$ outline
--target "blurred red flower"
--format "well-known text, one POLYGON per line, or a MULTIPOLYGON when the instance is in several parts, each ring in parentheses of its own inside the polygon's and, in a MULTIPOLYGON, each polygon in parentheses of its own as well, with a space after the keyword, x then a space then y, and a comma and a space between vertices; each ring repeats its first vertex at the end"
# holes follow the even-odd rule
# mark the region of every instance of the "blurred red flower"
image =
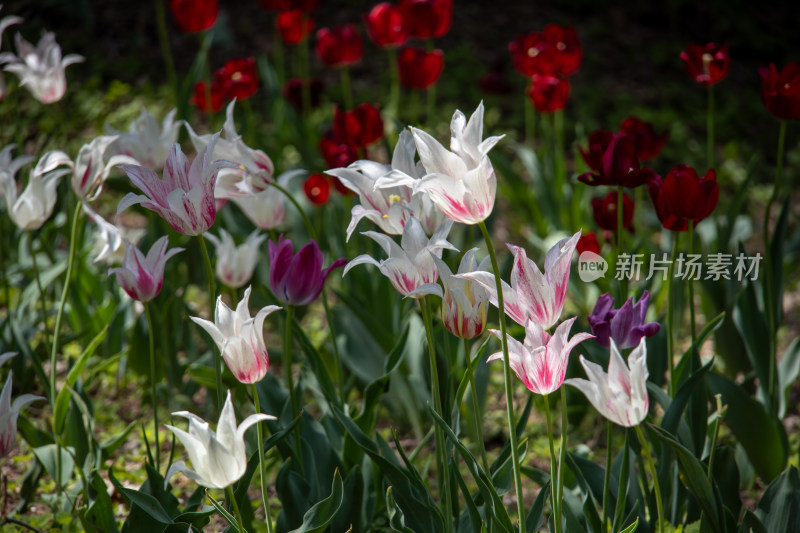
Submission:
POLYGON ((399 4, 404 16, 405 21, 408 27, 408 33, 412 37, 425 39, 443 37, 449 30, 451 25, 453 0, 401 0, 399 4))
POLYGON ((599 255, 601 251, 597 236, 594 232, 589 232, 581 235, 577 243, 576 248, 579 255, 587 251, 592 252, 599 255))
POLYGON ((690 77, 703 86, 708 87, 720 81, 726 77, 728 73, 730 61, 729 48, 728 44, 721 45, 714 43, 708 43, 704 45, 694 44, 690 44, 687 49, 681 52, 680 56, 690 77))
POLYGON ((519 36, 509 44, 509 49, 515 69, 524 75, 529 77, 535 74, 549 74, 565 76, 570 76, 578 70, 582 57, 582 51, 575 28, 551 24, 546 26, 542 32, 536 32, 519 36))
POLYGON ((614 134, 605 130, 600 130, 592 133, 589 138, 589 148, 579 147, 581 154, 591 171, 578 176, 578 180, 588 185, 593 186, 607 185, 612 186, 623 186, 633 188, 642 185, 657 176, 650 168, 640 168, 636 147, 632 140, 625 134, 614 134))
POLYGON ((381 47, 395 47, 403 45, 406 41, 408 37, 408 29, 402 11, 399 7, 386 2, 382 2, 373 7, 371 11, 364 18, 368 34, 371 40, 377 45, 381 47))
POLYGON ((336 137, 331 130, 320 141, 318 146, 328 168, 342 168, 346 167, 358 159, 357 149, 336 137))
POLYGON ((189 33, 200 32, 212 27, 216 22, 218 15, 218 0, 170 0, 169 7, 178 25, 182 31, 189 33))
POLYGON ((303 10, 297 9, 289 9, 291 10, 282 11, 278 14, 276 22, 283 41, 288 44, 298 44, 303 41, 310 35, 314 25, 313 21, 303 10))
MULTIPOLYGON (((591 205, 594 219, 600 229, 612 231, 616 231, 618 222, 617 218, 618 214, 617 191, 612 191, 603 197, 594 197, 591 201, 591 205)), ((623 228, 633 232, 632 224, 634 212, 634 201, 627 193, 623 193, 622 208, 622 222, 623 228)))
POLYGON ((304 183, 304 192, 309 200, 315 205, 324 205, 329 200, 331 183, 328 177, 320 173, 316 173, 310 175, 304 183))
POLYGON ((762 82, 762 101, 769 112, 779 119, 788 120, 800 120, 800 63, 792 62, 784 67, 779 74, 776 67, 773 63, 767 68, 758 69, 762 82))
POLYGON ((659 219, 665 228, 674 231, 687 231, 689 220, 693 220, 696 224, 712 213, 718 202, 719 190, 714 169, 709 169, 704 176, 699 176, 694 168, 684 164, 678 164, 663 178, 657 177, 649 182, 649 193, 659 219))
POLYGON ((528 96, 532 102, 536 110, 541 113, 545 113, 554 112, 563 109, 566 105, 570 91, 570 86, 567 80, 558 76, 550 74, 534 74, 531 78, 531 83, 528 89, 528 96))
POLYGON ((668 138, 668 133, 656 134, 653 125, 634 116, 628 116, 621 124, 619 133, 627 135, 632 141, 636 148, 637 156, 640 161, 649 160, 658 156, 668 138))
POLYGON ((351 111, 342 111, 335 107, 333 123, 333 131, 336 138, 354 147, 365 147, 383 138, 384 134, 384 127, 380 112, 375 106, 364 102, 351 111))
POLYGON ((406 47, 400 53, 398 58, 400 81, 403 86, 414 89, 424 89, 430 86, 436 82, 441 74, 444 65, 443 52, 437 49, 430 52, 421 49, 406 47))
POLYGON ((315 108, 319 106, 321 102, 321 96, 323 88, 323 84, 321 80, 314 78, 307 80, 299 78, 290 78, 284 85, 282 92, 283 97, 297 110, 302 110, 303 106, 302 96, 303 86, 310 85, 310 104, 311 108, 315 108))
POLYGON ((224 101, 225 94, 224 89, 220 80, 216 79, 211 83, 210 92, 205 82, 201 81, 196 82, 194 86, 194 95, 190 102, 204 112, 217 112, 222 108, 224 101), (210 101, 208 98, 210 95, 210 101))
POLYGON ((255 58, 251 57, 249 58, 231 59, 220 69, 215 72, 215 80, 218 80, 222 87, 225 98, 230 99, 244 100, 253 95, 258 89, 258 76, 256 71, 255 58))
POLYGON ((318 30, 316 36, 317 40, 315 48, 317 55, 321 62, 330 67, 345 67, 355 64, 361 59, 363 52, 363 42, 353 23, 342 26, 338 26, 332 29, 322 28, 318 30))

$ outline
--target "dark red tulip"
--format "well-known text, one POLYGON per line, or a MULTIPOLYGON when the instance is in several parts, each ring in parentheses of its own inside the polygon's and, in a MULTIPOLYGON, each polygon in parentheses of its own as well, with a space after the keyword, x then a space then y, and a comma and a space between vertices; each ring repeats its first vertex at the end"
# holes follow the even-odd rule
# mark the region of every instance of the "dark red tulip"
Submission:
POLYGON ((319 148, 324 160, 329 168, 341 168, 346 167, 358 159, 357 148, 346 143, 338 139, 331 132, 319 142, 319 148))
POLYGON ((581 154, 591 171, 579 176, 578 180, 590 186, 608 185, 613 186, 622 186, 632 188, 645 184, 656 175, 650 168, 640 168, 636 147, 633 142, 626 134, 613 134, 607 131, 598 131, 590 135, 588 151, 580 147, 581 154))
POLYGON ((222 108, 225 95, 223 86, 219 80, 215 80, 211 85, 210 91, 208 91, 206 83, 202 81, 195 83, 194 88, 194 96, 190 102, 203 111, 210 112, 217 112, 222 108), (210 101, 208 99, 210 95, 210 101))
POLYGON ((221 84, 225 98, 243 100, 248 98, 254 94, 258 89, 258 76, 256 70, 255 58, 249 58, 233 59, 229 61, 220 69, 215 74, 215 78, 221 84))
POLYGON ((800 120, 800 63, 792 62, 784 67, 780 74, 773 63, 767 68, 758 69, 762 82, 762 100, 765 106, 775 117, 785 120, 800 120))
MULTIPOLYGON (((617 231, 618 215, 617 191, 611 191, 606 196, 592 198, 591 205, 594 219, 600 229, 604 230, 617 231)), ((633 229, 632 224, 634 212, 634 201, 627 193, 623 193, 622 208, 622 215, 623 228, 632 231, 633 229)))
POLYGON ((544 57, 549 52, 549 46, 540 32, 535 32, 525 35, 521 35, 509 44, 509 50, 512 56, 512 61, 515 69, 523 75, 529 77, 534 74, 548 71, 544 57))
POLYGON ((703 86, 708 87, 720 81, 726 77, 728 73, 730 61, 729 48, 727 44, 720 45, 715 43, 708 43, 704 45, 690 44, 685 50, 681 52, 680 56, 690 77, 703 86))
POLYGON ((663 226, 667 229, 674 231, 687 231, 690 219, 696 224, 712 213, 718 202, 719 190, 714 169, 709 169, 704 176, 699 176, 694 168, 684 164, 680 164, 674 167, 665 178, 656 177, 649 182, 649 193, 657 214, 663 226))
POLYGON ((329 200, 331 183, 329 179, 325 174, 316 173, 309 176, 303 185, 304 191, 308 199, 315 205, 324 205, 329 200))
POLYGON ((528 89, 528 96, 537 111, 541 113, 548 113, 557 111, 563 109, 566 105, 570 91, 570 86, 567 80, 558 76, 547 74, 534 74, 531 78, 531 83, 528 89))
POLYGON ((430 52, 420 49, 406 47, 399 54, 398 61, 400 81, 403 86, 414 89, 424 89, 436 83, 443 69, 444 64, 443 53, 441 50, 434 50, 430 52))
POLYGON ((410 36, 423 39, 443 37, 449 30, 451 25, 453 0, 401 0, 399 4, 404 16, 410 36))
POLYGON ((324 65, 335 68, 349 66, 356 63, 361 59, 363 52, 363 42, 354 24, 348 24, 343 26, 339 26, 332 29, 322 28, 318 30, 316 36, 317 40, 315 48, 317 56, 324 65))
POLYGON ((342 111, 336 108, 334 112, 333 129, 336 138, 352 146, 363 148, 383 138, 384 133, 383 122, 379 110, 371 104, 363 103, 351 111, 342 111))
POLYGON ((402 11, 399 7, 386 2, 382 2, 373 7, 371 11, 364 18, 368 34, 371 40, 377 45, 381 47, 397 47, 403 45, 406 41, 408 37, 408 29, 402 11))
POLYGON ((579 255, 587 251, 592 252, 599 255, 601 251, 597 236, 594 232, 589 232, 581 235, 576 246, 576 249, 579 255))
POLYGON ((319 107, 321 101, 321 97, 323 89, 323 82, 315 77, 309 80, 304 80, 300 78, 290 78, 284 85, 282 92, 283 97, 297 110, 302 110, 303 106, 302 95, 303 88, 306 84, 310 86, 310 104, 311 108, 319 107))
POLYGON ((214 26, 218 16, 218 0, 170 0, 169 7, 178 25, 182 31, 189 33, 201 32, 214 26))
POLYGON ((550 24, 542 31, 520 36, 509 44, 509 49, 515 69, 527 77, 537 74, 548 74, 566 76, 570 76, 578 70, 582 57, 582 51, 575 28, 550 24))
POLYGON ((283 41, 288 44, 298 44, 303 41, 311 34, 314 24, 313 20, 301 9, 291 9, 279 13, 276 20, 277 27, 283 41))
POLYGON ((662 149, 668 137, 668 133, 656 134, 653 126, 650 122, 643 121, 634 116, 628 116, 621 124, 619 133, 628 135, 636 147, 637 156, 640 161, 650 160, 658 156, 662 149))

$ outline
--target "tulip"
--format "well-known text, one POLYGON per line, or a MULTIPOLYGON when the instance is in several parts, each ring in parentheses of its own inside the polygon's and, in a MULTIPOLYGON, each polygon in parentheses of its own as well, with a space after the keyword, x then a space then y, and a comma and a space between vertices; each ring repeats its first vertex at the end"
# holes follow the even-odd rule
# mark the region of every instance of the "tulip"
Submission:
POLYGON ((226 285, 232 288, 239 288, 250 280, 259 258, 259 247, 266 237, 257 230, 251 233, 242 245, 236 246, 232 236, 223 229, 220 229, 220 239, 208 232, 204 236, 213 243, 217 251, 216 270, 217 277, 226 285))
POLYGON ((70 65, 85 60, 81 55, 69 54, 62 59, 60 46, 55 42, 55 35, 51 32, 47 32, 41 38, 35 48, 18 34, 16 36, 16 44, 18 57, 11 54, 4 54, 1 61, 10 63, 3 69, 17 75, 20 79, 20 86, 25 85, 35 98, 41 102, 47 104, 55 102, 62 98, 66 90, 65 68, 70 65))
POLYGON ((303 187, 305 195, 313 204, 318 206, 326 204, 330 197, 330 191, 331 183, 330 179, 323 174, 319 173, 315 173, 310 175, 304 183, 303 187))
POLYGON ((36 159, 32 156, 25 155, 16 157, 12 157, 12 153, 16 148, 16 144, 11 144, 0 150, 0 194, 1 196, 7 185, 14 184, 13 189, 16 190, 15 177, 20 168, 36 159))
POLYGON ((188 411, 173 412, 173 416, 180 416, 189 419, 189 433, 167 424, 167 426, 184 445, 194 470, 188 468, 183 461, 179 461, 171 466, 165 478, 169 479, 175 472, 181 472, 201 486, 221 489, 230 486, 243 476, 247 467, 247 455, 244 440, 244 433, 253 425, 265 420, 277 420, 274 416, 258 413, 249 416, 237 427, 231 396, 229 391, 218 421, 216 433, 211 430, 207 422, 188 411))
POLYGON ((220 69, 216 71, 214 76, 221 86, 224 97, 228 99, 233 99, 244 100, 250 97, 256 93, 258 89, 258 77, 254 57, 245 58, 231 59, 220 69))
POLYGON ((546 72, 551 73, 552 69, 545 57, 549 52, 550 48, 549 44, 541 33, 537 32, 519 36, 508 45, 509 51, 511 53, 513 66, 523 76, 530 77, 534 74, 546 72))
POLYGON ((340 139, 331 131, 322 137, 318 145, 323 158, 328 168, 334 168, 345 167, 358 160, 357 148, 340 139))
POLYGON ((273 294, 279 301, 287 305, 307 305, 318 298, 326 280, 331 271, 342 266, 347 262, 345 258, 336 259, 327 269, 322 269, 323 257, 317 242, 313 239, 294 255, 291 240, 285 239, 281 236, 276 244, 269 240, 269 255, 270 287, 273 294))
POLYGON ((690 219, 696 224, 711 214, 716 206, 719 198, 719 189, 716 179, 716 175, 714 169, 709 169, 704 176, 699 176, 694 168, 684 164, 679 164, 674 167, 664 179, 658 177, 649 183, 649 193, 659 219, 665 228, 674 231, 687 231, 690 219))
POLYGON ((347 230, 348 241, 359 222, 363 217, 377 224, 383 232, 390 234, 402 234, 405 223, 411 216, 419 220, 426 234, 432 234, 444 218, 441 212, 424 193, 413 193, 413 184, 419 181, 423 172, 414 162, 416 149, 412 135, 409 131, 402 131, 394 150, 391 166, 367 160, 358 161, 345 168, 334 168, 326 172, 339 179, 345 187, 359 195, 360 204, 353 207, 351 211, 352 217, 347 230))
POLYGON ((531 84, 528 90, 528 96, 537 111, 541 113, 551 113, 563 109, 566 105, 570 90, 570 86, 568 80, 555 75, 547 74, 534 74, 531 78, 531 84))
POLYGON ((310 35, 314 25, 313 20, 303 11, 299 9, 290 9, 279 13, 276 20, 277 28, 280 33, 282 40, 287 44, 298 44, 304 41, 310 35))
POLYGON ((358 62, 363 54, 363 42, 354 24, 348 24, 343 26, 339 26, 332 29, 322 28, 318 30, 316 36, 317 40, 315 48, 317 56, 322 63, 329 67, 338 68, 350 66, 358 62))
POLYGON ((776 117, 783 120, 800 120, 800 62, 790 62, 779 73, 773 63, 767 68, 760 68, 759 72, 762 82, 762 100, 768 111, 776 117))
POLYGON ((451 151, 446 150, 442 145, 426 132, 411 127, 420 159, 427 174, 420 180, 407 179, 405 183, 413 185, 415 193, 422 191, 429 195, 430 199, 448 217, 457 222, 468 224, 476 224, 485 220, 491 214, 494 204, 497 185, 495 172, 487 155, 489 151, 503 136, 492 136, 482 141, 484 107, 482 101, 468 122, 463 112, 456 110, 451 121, 451 151))
POLYGON ((599 255, 601 251, 597 236, 594 232, 589 232, 582 234, 576 246, 579 256, 585 252, 591 252, 599 255))
POLYGON ((218 5, 218 0, 170 0, 169 7, 177 23, 181 30, 188 33, 192 33, 204 31, 212 27, 216 22, 219 10, 218 5))
MULTIPOLYGON (((528 259, 524 249, 513 245, 507 245, 514 256, 510 286, 502 280, 504 306, 506 314, 520 325, 526 325, 529 320, 535 322, 545 329, 550 329, 558 320, 562 312, 568 284, 571 260, 581 234, 579 230, 571 238, 559 240, 547 253, 545 260, 545 271, 544 275, 533 261, 528 259)), ((487 290, 492 305, 498 305, 495 275, 487 272, 474 272, 467 274, 459 274, 460 277, 478 282, 487 290)))
POLYGON ((729 47, 727 44, 720 45, 713 43, 708 43, 704 45, 690 44, 685 51, 681 52, 680 57, 683 62, 690 77, 705 88, 715 84, 723 79, 727 76, 730 64, 729 47))
POLYGON ((638 345, 643 337, 650 337, 658 333, 660 326, 657 322, 645 322, 646 314, 650 295, 646 289, 637 303, 633 303, 633 298, 628 298, 623 306, 619 309, 613 309, 614 299, 608 292, 598 298, 592 314, 587 317, 598 343, 608 349, 610 338, 621 349, 633 348, 638 345))
POLYGON ((381 2, 373 7, 368 14, 364 17, 368 35, 373 42, 378 46, 388 48, 398 47, 404 44, 408 38, 408 28, 401 8, 386 2, 381 2))
POLYGON ((98 262, 102 261, 111 264, 118 264, 123 261, 127 248, 126 242, 132 242, 135 244, 143 237, 146 232, 144 229, 133 229, 122 226, 117 226, 110 223, 92 209, 89 204, 84 202, 81 206, 83 210, 96 226, 95 241, 93 252, 96 254, 93 262, 98 262))
POLYGON ((0 189, 5 197, 8 213, 15 225, 21 229, 29 231, 39 229, 53 213, 57 197, 57 190, 58 180, 71 171, 67 169, 55 170, 47 169, 41 159, 31 173, 26 188, 18 196, 15 178, 16 171, 23 165, 31 160, 27 157, 21 157, 10 160, 11 148, 15 145, 10 145, 0 152, 0 162, 10 162, 8 166, 0 171, 0 189))
POLYGON ((582 57, 582 49, 580 45, 576 29, 573 27, 566 27, 553 24, 549 24, 543 29, 542 34, 545 40, 550 46, 550 50, 552 51, 550 72, 556 73, 565 76, 569 76, 578 71, 582 57))
POLYGON ((643 161, 652 159, 658 156, 662 149, 668 137, 668 132, 661 134, 656 134, 653 126, 650 122, 643 121, 634 116, 628 116, 621 124, 619 133, 627 135, 631 140, 636 148, 636 155, 639 161, 643 161))
MULTIPOLYGON (((594 220, 601 229, 611 231, 616 231, 618 222, 618 213, 617 192, 613 191, 602 197, 596 197, 591 199, 591 204, 594 220)), ((633 232, 633 227, 634 201, 627 193, 623 193, 622 210, 622 214, 623 228, 633 232)))
POLYGON ((340 111, 337 106, 334 111, 333 130, 335 138, 351 146, 364 148, 384 137, 384 127, 380 112, 373 104, 363 103, 351 111, 340 111))
POLYGON ((219 134, 215 134, 210 141, 197 155, 191 165, 178 144, 174 144, 166 163, 161 180, 154 171, 138 165, 123 165, 119 167, 127 173, 131 180, 145 195, 129 193, 122 199, 117 210, 117 216, 131 205, 140 204, 146 208, 159 214, 178 232, 189 235, 199 235, 205 232, 213 223, 216 217, 216 208, 214 200, 214 189, 219 169, 235 167, 234 163, 220 160, 212 161, 212 153, 219 134))
POLYGON ((164 167, 170 148, 178 139, 179 130, 184 123, 182 120, 175 120, 177 109, 173 109, 167 113, 161 123, 143 107, 138 117, 130 126, 128 132, 122 132, 106 126, 107 131, 118 137, 109 150, 114 154, 127 155, 138 161, 143 166, 156 170, 164 167))
POLYGON ((600 366, 587 360, 582 355, 580 361, 589 379, 571 378, 564 382, 579 389, 602 415, 612 422, 625 427, 633 427, 642 422, 647 415, 649 407, 649 399, 646 386, 648 371, 646 362, 647 354, 645 340, 643 337, 637 346, 630 354, 626 365, 613 339, 610 342, 610 353, 608 373, 604 372, 600 366))
POLYGON ((454 246, 446 240, 453 223, 451 219, 445 219, 429 240, 419 221, 414 218, 409 218, 404 227, 400 245, 387 235, 371 231, 361 233, 377 242, 389 257, 385 260, 379 261, 366 254, 359 256, 347 263, 343 276, 353 267, 360 264, 371 264, 377 266, 383 275, 388 277, 394 288, 403 295, 419 298, 425 295, 413 292, 425 284, 435 283, 438 278, 438 272, 433 257, 440 257, 443 249, 457 250, 454 246))
POLYGON ((452 19, 453 0, 401 0, 399 6, 403 13, 410 36, 425 39, 442 37, 449 31, 452 19))
MULTIPOLYGON (((2 47, 2 35, 5 29, 11 25, 20 23, 24 20, 20 17, 11 15, 13 16, 7 16, 0 19, 0 47, 2 47)), ((5 90, 5 86, 1 75, 0 78, 0 100, 4 96, 5 90)), ((0 55, 0 63, 3 63, 2 55, 0 55)), ((0 9, 2 9, 1 5, 0 9)))
POLYGON ((323 84, 321 80, 314 78, 306 80, 298 78, 290 78, 285 84, 282 90, 283 97, 296 109, 302 111, 303 107, 302 94, 304 86, 309 85, 310 98, 309 105, 313 108, 320 107, 323 84))
MULTIPOLYGON (((11 395, 13 386, 11 373, 10 372, 0 394, 0 458, 8 456, 16 448, 17 419, 21 409, 32 402, 36 401, 45 400, 45 398, 40 396, 29 394, 24 394, 16 398, 12 404, 11 399, 11 395)), ((0 367, 8 360, 17 355, 17 352, 8 352, 0 355, 0 367)))
POLYGON ((578 70, 582 57, 582 51, 575 28, 552 24, 546 26, 542 32, 535 32, 525 35, 521 35, 509 44, 509 49, 515 69, 525 76, 530 77, 536 74, 545 74, 564 77, 572 75, 578 70))
POLYGON ((441 50, 433 50, 429 52, 421 49, 406 47, 400 53, 398 59, 398 63, 400 82, 403 86, 413 89, 425 89, 436 83, 443 69, 444 64, 443 53, 441 50))
POLYGON ((251 286, 245 290, 243 298, 238 304, 235 311, 227 307, 220 296, 216 302, 214 322, 196 317, 190 317, 192 321, 199 325, 212 337, 228 367, 240 383, 251 384, 259 381, 268 373, 269 359, 263 335, 263 326, 265 318, 273 312, 282 308, 272 305, 261 308, 253 318, 249 314, 249 299, 251 292, 251 286))
POLYGON ((199 81, 194 84, 193 95, 191 102, 199 109, 206 112, 216 112, 221 109, 224 101, 224 89, 221 80, 215 79, 211 84, 210 91, 205 81, 199 81))
POLYGON ((234 122, 234 100, 228 106, 226 112, 226 120, 223 127, 224 137, 219 138, 212 134, 197 135, 188 123, 187 129, 194 148, 200 153, 214 142, 210 157, 217 160, 223 160, 230 164, 219 169, 214 190, 214 197, 224 199, 230 199, 245 196, 266 189, 273 180, 274 170, 274 165, 271 159, 262 151, 248 147, 236 130, 234 122))
POLYGON ((636 146, 629 136, 622 134, 613 134, 607 131, 596 131, 589 136, 589 149, 580 148, 581 154, 589 167, 591 171, 578 176, 578 180, 588 185, 593 186, 607 185, 634 188, 644 184, 657 176, 650 168, 640 168, 636 146))
POLYGON ((173 248, 167 252, 168 240, 167 236, 163 236, 154 243, 146 257, 133 243, 126 241, 127 246, 124 259, 120 267, 110 269, 108 275, 115 274, 117 282, 128 295, 135 300, 142 302, 148 302, 159 294, 163 284, 164 270, 167 260, 184 250, 183 248, 173 248))
MULTIPOLYGON (((266 190, 231 199, 255 225, 264 230, 273 230, 285 221, 285 194, 275 187, 268 187, 266 190)), ((285 188, 291 179, 305 171, 297 170, 287 172, 278 177, 276 181, 281 187, 285 188)))
MULTIPOLYGON (((578 343, 594 337, 587 333, 579 333, 568 339, 569 332, 577 316, 560 323, 552 336, 535 321, 529 320, 525 323, 526 336, 523 344, 508 335, 509 361, 511 368, 523 383, 531 392, 542 395, 547 395, 559 389, 564 381, 570 353, 578 343)), ((503 359, 503 352, 498 352, 488 357, 487 362, 503 359)), ((498 330, 489 331, 500 339, 502 333, 498 330)))

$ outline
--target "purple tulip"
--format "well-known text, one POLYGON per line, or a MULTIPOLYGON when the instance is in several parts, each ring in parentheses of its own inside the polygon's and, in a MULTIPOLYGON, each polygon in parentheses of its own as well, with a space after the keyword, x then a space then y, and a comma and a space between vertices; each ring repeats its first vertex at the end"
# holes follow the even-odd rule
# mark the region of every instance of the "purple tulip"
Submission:
POLYGON ((326 269, 322 269, 323 257, 317 242, 313 239, 307 244, 295 255, 291 240, 285 239, 281 235, 277 243, 269 240, 270 282, 270 287, 275 297, 281 302, 287 305, 307 305, 319 297, 326 279, 332 269, 341 267, 348 261, 344 258, 340 258, 335 261, 326 269))
POLYGON ((614 299, 608 292, 599 297, 592 313, 588 318, 590 325, 598 343, 602 346, 607 348, 610 346, 609 339, 613 339, 619 349, 625 349, 637 346, 643 337, 651 337, 659 331, 661 325, 656 322, 645 322, 645 317, 649 301, 649 292, 645 290, 638 302, 633 303, 633 298, 629 298, 620 309, 613 309, 614 299))

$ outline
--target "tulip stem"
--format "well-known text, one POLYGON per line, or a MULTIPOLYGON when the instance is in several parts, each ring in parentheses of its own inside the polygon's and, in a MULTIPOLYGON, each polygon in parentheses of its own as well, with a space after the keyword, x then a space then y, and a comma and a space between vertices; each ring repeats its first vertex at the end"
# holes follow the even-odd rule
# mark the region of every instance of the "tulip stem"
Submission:
POLYGON ((561 517, 563 513, 563 486, 564 470, 566 465, 567 429, 568 425, 567 414, 567 407, 566 388, 561 385, 561 415, 562 421, 560 439, 560 453, 558 467, 558 490, 559 512, 559 517, 561 517))
POLYGON ((353 98, 351 86, 351 82, 349 68, 345 66, 340 68, 340 77, 342 93, 342 100, 344 105, 347 110, 353 110, 353 98))
POLYGON ((159 39, 160 46, 170 85, 173 91, 173 95, 175 99, 175 105, 182 108, 182 103, 178 102, 179 94, 176 72, 170 46, 166 21, 165 9, 164 4, 164 0, 155 0, 156 15, 159 39))
POLYGON ((674 293, 674 267, 677 257, 678 243, 680 234, 676 231, 671 234, 673 238, 671 259, 668 267, 667 310, 667 327, 668 331, 667 340, 667 352, 669 372, 668 388, 670 396, 674 397, 677 384, 675 382, 674 353, 674 293))
POLYGON ((713 481, 713 473, 715 453, 719 434, 719 429, 721 422, 725 415, 726 407, 723 406, 720 393, 715 395, 716 409, 716 417, 714 422, 707 472, 707 477, 710 483, 713 481))
POLYGON ((286 312, 284 347, 284 374, 287 388, 289 392, 290 408, 290 418, 296 416, 298 412, 297 401, 294 389, 292 370, 292 362, 291 331, 294 307, 290 305, 285 306, 286 312))
POLYGON ((225 490, 230 500, 235 513, 235 516, 237 524, 236 526, 240 533, 246 533, 246 530, 243 524, 241 514, 238 503, 236 499, 231 484, 225 490))
POLYGON ((533 148, 535 135, 535 128, 536 112, 526 90, 523 91, 524 101, 524 129, 525 135, 524 142, 533 148))
MULTIPOLYGON (((440 491, 442 511, 445 522, 445 531, 452 531, 452 526, 448 468, 444 432, 439 424, 435 424, 435 444, 437 459, 437 468, 438 486, 440 491)), ((420 302, 426 332, 429 355, 433 402, 434 410, 444 421, 444 415, 442 405, 435 346, 433 337, 431 312, 427 298, 423 297, 420 302)))
POLYGON ((713 168, 714 164, 714 110, 715 106, 713 85, 709 85, 708 90, 707 128, 707 162, 708 168, 713 168))
MULTIPOLYGON (((36 258, 36 254, 34 248, 33 237, 30 233, 28 243, 32 262, 34 277, 39 294, 39 298, 41 309, 43 325, 43 344, 47 347, 47 317, 46 296, 41 283, 40 274, 36 258)), ((11 308, 10 303, 9 303, 7 308, 11 308)))
POLYGON ((607 420, 606 427, 606 456, 604 476, 602 508, 601 531, 604 533, 608 533, 608 528, 607 524, 609 516, 610 492, 610 484, 612 461, 612 456, 611 452, 612 444, 612 424, 610 420, 607 420))
POLYGON ((330 332, 332 342, 332 346, 337 372, 337 383, 339 390, 342 404, 344 404, 346 400, 346 396, 344 377, 344 369, 337 345, 337 338, 333 318, 326 294, 324 287, 321 293, 323 305, 330 332))
POLYGON ((622 463, 620 471, 620 476, 618 482, 618 489, 613 522, 612 523, 612 531, 617 531, 619 526, 621 526, 621 521, 624 520, 624 513, 627 497, 627 493, 630 481, 629 468, 630 464, 629 457, 629 431, 625 430, 625 436, 622 455, 622 463))
POLYGON ((644 451, 653 480, 653 485, 656 501, 658 516, 658 529, 659 533, 664 533, 664 519, 662 501, 660 488, 657 475, 657 471, 653 460, 652 451, 648 442, 645 438, 639 424, 634 427, 641 445, 644 451))
POLYGON ((549 394, 543 394, 544 401, 551 463, 550 473, 551 489, 552 506, 554 529, 554 533, 558 533, 562 532, 561 503, 559 496, 560 474, 559 476, 560 465, 557 464, 554 443, 553 428, 551 412, 549 402, 549 394))
POLYGON ((419 94, 419 90, 415 89, 410 89, 410 95, 409 112, 410 116, 409 121, 410 124, 418 124, 419 94))
POLYGON ((274 181, 269 184, 281 192, 282 192, 298 211, 302 218, 307 231, 311 238, 315 238, 316 233, 310 220, 305 212, 297 201, 289 191, 274 181))
POLYGON ((160 470, 160 449, 158 415, 157 405, 156 384, 155 349, 154 348, 154 333, 149 302, 142 302, 144 307, 148 329, 149 345, 149 358, 151 389, 151 396, 153 407, 153 417, 155 441, 155 461, 156 471, 160 470))
MULTIPOLYGON (((259 457, 259 464, 262 499, 265 511, 265 520, 267 528, 267 533, 272 533, 272 522, 267 489, 266 468, 264 453, 263 433, 262 422, 256 423, 257 430, 259 457)), ((254 382, 251 385, 254 404, 256 413, 261 413, 260 402, 257 388, 254 382)))
MULTIPOLYGON (((692 344, 691 348, 693 359, 698 350, 696 344, 697 339, 696 334, 696 325, 694 303, 694 293, 692 276, 690 276, 688 280, 689 303, 690 319, 690 326, 691 340, 692 344)), ((688 248, 690 259, 693 253, 694 220, 689 219, 688 241, 688 248)), ((690 367, 692 371, 697 370, 693 367, 690 367)))
POLYGON ((501 333, 501 343, 503 355, 504 373, 504 383, 506 399, 507 416, 513 473, 518 512, 519 531, 526 532, 523 494, 521 478, 521 471, 518 454, 518 448, 513 400, 513 389, 506 331, 505 314, 503 295, 503 290, 497 258, 491 238, 484 221, 478 223, 484 238, 489 254, 496 281, 499 321, 501 333))
POLYGON ((469 339, 464 338, 463 341, 465 353, 465 361, 467 366, 469 385, 470 385, 472 400, 475 422, 475 428, 478 441, 483 466, 487 475, 490 475, 490 468, 486 453, 482 427, 482 421, 477 392, 474 379, 474 369, 471 362, 470 351, 470 344, 469 339))
POLYGON ((273 36, 275 62, 278 85, 281 86, 285 81, 286 76, 283 41, 278 26, 278 15, 276 14, 273 24, 274 38, 273 36))
MULTIPOLYGON (((203 235, 197 235, 202 255, 208 283, 209 313, 213 320, 215 312, 215 295, 216 291, 215 284, 215 275, 212 267, 210 258, 203 235)), ((222 387, 221 354, 216 350, 214 350, 214 360, 215 380, 217 404, 217 409, 221 412, 223 402, 222 395, 222 387)))
POLYGON ((399 81, 399 70, 397 54, 396 50, 393 48, 387 48, 387 54, 389 58, 390 70, 390 83, 389 104, 388 109, 390 117, 397 119, 400 92, 399 81))

